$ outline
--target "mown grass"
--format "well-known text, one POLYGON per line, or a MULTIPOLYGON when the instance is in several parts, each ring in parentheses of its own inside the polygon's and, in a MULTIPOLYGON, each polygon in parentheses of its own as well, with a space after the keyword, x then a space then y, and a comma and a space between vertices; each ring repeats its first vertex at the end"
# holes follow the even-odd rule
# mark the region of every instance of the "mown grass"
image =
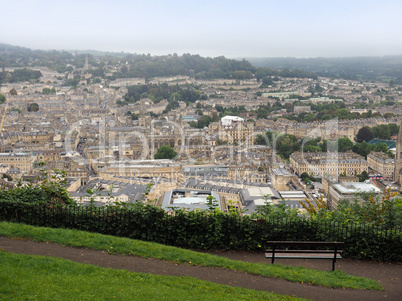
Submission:
POLYGON ((284 296, 272 293, 222 285, 187 277, 162 276, 103 268, 86 264, 76 263, 68 260, 41 256, 14 254, 0 251, 0 260, 1 264, 0 275, 0 300, 124 300, 306 300, 294 297, 284 296))
POLYGON ((299 267, 285 266, 277 264, 272 265, 268 264, 243 262, 222 257, 149 242, 87 232, 75 230, 47 228, 43 227, 35 227, 23 224, 0 222, 0 236, 11 237, 29 238, 40 242, 47 241, 75 247, 86 248, 98 250, 104 250, 112 254, 116 253, 130 255, 140 256, 146 258, 154 258, 182 264, 186 264, 217 267, 233 270, 269 277, 285 279, 289 281, 319 285, 332 288, 345 288, 375 290, 383 290, 382 286, 375 280, 356 276, 350 275, 338 270, 329 272, 299 267))

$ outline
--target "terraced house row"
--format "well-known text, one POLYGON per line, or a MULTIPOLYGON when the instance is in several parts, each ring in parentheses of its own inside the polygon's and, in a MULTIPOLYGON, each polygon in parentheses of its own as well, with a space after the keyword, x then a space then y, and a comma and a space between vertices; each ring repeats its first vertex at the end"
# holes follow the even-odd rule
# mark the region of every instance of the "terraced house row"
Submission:
POLYGON ((304 171, 315 176, 322 177, 332 175, 346 174, 348 176, 360 174, 364 171, 368 172, 368 162, 361 156, 352 152, 343 152, 345 153, 337 152, 320 152, 312 153, 294 152, 290 157, 290 167, 296 174, 301 175, 304 171))

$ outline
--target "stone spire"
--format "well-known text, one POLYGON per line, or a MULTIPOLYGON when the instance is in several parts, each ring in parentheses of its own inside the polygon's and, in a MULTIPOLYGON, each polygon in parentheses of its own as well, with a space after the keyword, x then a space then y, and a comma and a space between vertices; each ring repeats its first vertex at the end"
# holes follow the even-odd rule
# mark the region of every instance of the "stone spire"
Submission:
POLYGON ((400 128, 396 144, 395 164, 394 167, 394 181, 400 185, 402 186, 402 119, 400 123, 400 128))
POLYGON ((85 60, 84 69, 87 70, 89 69, 88 56, 87 54, 85 57, 85 60))

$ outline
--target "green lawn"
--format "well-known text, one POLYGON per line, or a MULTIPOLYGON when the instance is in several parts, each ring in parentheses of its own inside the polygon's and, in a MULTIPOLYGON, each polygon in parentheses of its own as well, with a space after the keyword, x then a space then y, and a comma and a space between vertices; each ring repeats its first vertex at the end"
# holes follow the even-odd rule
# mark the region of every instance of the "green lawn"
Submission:
POLYGON ((376 280, 346 274, 340 270, 330 272, 313 270, 302 267, 297 267, 256 263, 252 263, 227 259, 227 258, 153 243, 130 239, 75 230, 58 229, 28 226, 30 225, 0 222, 0 236, 11 237, 29 238, 38 241, 47 241, 75 247, 84 247, 99 250, 105 250, 111 254, 116 253, 140 256, 147 258, 154 258, 182 264, 186 264, 217 267, 246 272, 267 277, 281 278, 294 282, 300 282, 334 288, 336 287, 343 288, 378 290, 384 290, 376 280))
POLYGON ((77 263, 67 260, 49 257, 14 254, 0 251, 0 260, 1 264, 0 275, 0 300, 114 300, 243 300, 306 300, 287 296, 279 295, 272 293, 222 285, 187 277, 160 276, 149 274, 134 273, 123 270, 108 269, 86 264, 77 263))

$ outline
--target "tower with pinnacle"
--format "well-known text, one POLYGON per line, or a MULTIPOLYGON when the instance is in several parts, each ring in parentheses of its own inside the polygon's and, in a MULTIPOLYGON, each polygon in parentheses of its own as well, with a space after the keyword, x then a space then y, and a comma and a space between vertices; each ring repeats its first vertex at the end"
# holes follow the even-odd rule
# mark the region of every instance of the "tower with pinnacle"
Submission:
POLYGON ((89 68, 88 55, 85 56, 85 61, 84 68, 85 70, 89 70, 89 68))
POLYGON ((396 146, 395 162, 394 169, 394 180, 401 188, 402 184, 402 121, 401 119, 400 125, 400 129, 398 135, 396 146))

